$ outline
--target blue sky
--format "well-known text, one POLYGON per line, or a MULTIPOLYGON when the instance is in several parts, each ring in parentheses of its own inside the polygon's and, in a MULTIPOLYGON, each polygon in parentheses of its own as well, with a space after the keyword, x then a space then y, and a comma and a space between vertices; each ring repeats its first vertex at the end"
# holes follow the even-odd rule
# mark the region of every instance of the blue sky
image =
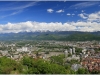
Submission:
POLYGON ((89 32, 95 31, 99 31, 100 29, 100 1, 67 1, 4 1, 0 1, 0 31, 1 33, 10 32, 17 32, 15 33, 22 31, 39 31, 37 30, 44 31, 48 30, 53 31, 57 30, 60 31, 91 31, 89 32))

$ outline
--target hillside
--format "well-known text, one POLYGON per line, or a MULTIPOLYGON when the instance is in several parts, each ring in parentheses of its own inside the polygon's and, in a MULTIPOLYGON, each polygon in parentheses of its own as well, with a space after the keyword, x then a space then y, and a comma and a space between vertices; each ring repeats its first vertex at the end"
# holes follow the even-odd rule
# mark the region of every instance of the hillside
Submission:
POLYGON ((59 31, 53 32, 48 32, 50 31, 46 32, 27 32, 13 33, 1 33, 0 36, 0 40, 52 40, 67 41, 84 41, 91 40, 89 41, 94 40, 100 40, 100 32, 84 32, 70 31, 61 31, 57 32, 59 31))

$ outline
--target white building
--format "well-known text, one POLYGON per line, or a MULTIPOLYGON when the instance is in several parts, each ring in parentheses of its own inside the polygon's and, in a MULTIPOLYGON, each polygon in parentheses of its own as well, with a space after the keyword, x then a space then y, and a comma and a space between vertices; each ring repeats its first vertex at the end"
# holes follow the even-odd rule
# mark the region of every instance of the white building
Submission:
POLYGON ((70 47, 69 53, 72 54, 72 49, 70 47))
POLYGON ((73 48, 73 52, 75 55, 75 48, 73 48))
POLYGON ((75 57, 77 56, 73 57, 72 55, 72 57, 68 57, 66 60, 68 61, 73 60, 78 60, 79 62, 80 58, 79 56, 75 57))
POLYGON ((22 49, 20 48, 16 50, 19 52, 22 52, 22 49))
POLYGON ((15 55, 14 54, 13 59, 18 59, 19 57, 19 55, 15 55))
POLYGON ((68 51, 66 49, 64 53, 65 55, 66 58, 68 55, 68 51))
POLYGON ((27 52, 28 50, 28 48, 26 47, 22 47, 22 51, 27 52))
POLYGON ((27 47, 23 47, 16 50, 19 52, 27 52, 28 50, 28 48, 27 47))
POLYGON ((86 54, 87 49, 84 48, 82 51, 83 54, 86 54))
POLYGON ((88 50, 86 49, 85 47, 82 51, 83 52, 88 50))

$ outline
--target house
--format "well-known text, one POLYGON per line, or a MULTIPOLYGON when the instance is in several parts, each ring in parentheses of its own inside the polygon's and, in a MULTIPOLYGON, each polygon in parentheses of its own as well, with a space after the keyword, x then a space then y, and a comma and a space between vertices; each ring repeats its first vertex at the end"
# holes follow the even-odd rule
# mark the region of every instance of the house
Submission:
POLYGON ((79 64, 73 64, 71 67, 72 70, 76 71, 80 68, 81 68, 83 67, 79 64))

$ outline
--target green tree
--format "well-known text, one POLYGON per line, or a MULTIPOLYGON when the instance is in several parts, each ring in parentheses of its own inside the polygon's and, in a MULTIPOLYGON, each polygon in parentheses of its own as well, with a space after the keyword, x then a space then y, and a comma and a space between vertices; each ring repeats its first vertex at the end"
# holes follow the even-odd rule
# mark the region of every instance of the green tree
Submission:
MULTIPOLYGON (((67 73, 66 69, 62 66, 57 64, 54 64, 47 61, 44 61, 43 59, 34 59, 34 62, 32 63, 32 66, 29 66, 27 72, 23 72, 28 74, 64 74, 67 73)), ((28 62, 28 63, 31 63, 31 62, 28 62)), ((33 60, 32 61, 33 61, 33 60)))
POLYGON ((77 72, 75 73, 80 74, 89 74, 89 71, 87 69, 83 68, 79 68, 77 72))
POLYGON ((1 57, 0 60, 0 73, 3 74, 9 74, 13 71, 23 72, 22 71, 22 65, 16 62, 16 61, 6 57, 1 57))
POLYGON ((63 65, 64 61, 63 60, 65 56, 64 55, 63 53, 62 55, 54 56, 52 56, 50 57, 51 63, 60 64, 58 65, 63 65))

